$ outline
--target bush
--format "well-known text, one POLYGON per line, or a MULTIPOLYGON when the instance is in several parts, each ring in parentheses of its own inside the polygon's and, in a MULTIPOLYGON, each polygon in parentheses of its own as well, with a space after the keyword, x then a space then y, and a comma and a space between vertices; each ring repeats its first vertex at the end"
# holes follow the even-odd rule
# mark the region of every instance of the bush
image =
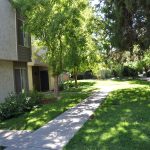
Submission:
POLYGON ((83 80, 84 78, 84 74, 78 74, 77 77, 78 80, 83 80))
POLYGON ((62 83, 58 85, 59 91, 63 91, 65 89, 64 84, 65 83, 62 83))
POLYGON ((150 77, 150 72, 149 70, 146 74, 146 77, 150 77))
POLYGON ((84 79, 93 79, 93 74, 92 70, 88 70, 90 71, 86 71, 84 74, 84 79))
POLYGON ((124 75, 122 76, 129 77, 137 77, 138 75, 138 71, 135 69, 128 66, 124 66, 122 74, 124 75))
POLYGON ((42 100, 43 95, 39 94, 39 93, 34 91, 34 92, 23 93, 17 94, 10 94, 5 100, 5 102, 0 104, 0 120, 3 120, 11 118, 15 116, 17 116, 31 110, 32 109, 34 108, 32 107, 38 106, 40 103, 41 98, 42 100))
POLYGON ((99 71, 99 75, 98 75, 100 79, 106 79, 111 78, 112 74, 111 76, 111 71, 108 69, 102 69, 99 71))

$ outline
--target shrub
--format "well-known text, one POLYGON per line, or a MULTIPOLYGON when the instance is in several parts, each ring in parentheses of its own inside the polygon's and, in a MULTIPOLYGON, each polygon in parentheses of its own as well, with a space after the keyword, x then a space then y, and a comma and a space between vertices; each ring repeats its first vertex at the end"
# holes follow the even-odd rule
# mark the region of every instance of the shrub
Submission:
POLYGON ((111 78, 112 74, 111 76, 111 71, 108 69, 102 69, 99 71, 99 75, 98 75, 100 79, 106 79, 111 78))
POLYGON ((137 77, 138 75, 138 74, 137 70, 128 66, 124 66, 123 70, 123 74, 122 72, 123 76, 128 77, 137 77))
POLYGON ((64 84, 65 83, 61 83, 58 85, 59 91, 63 91, 65 89, 64 84))
POLYGON ((65 89, 68 89, 74 87, 74 83, 72 81, 68 81, 64 83, 65 87, 65 89))
POLYGON ((84 79, 93 79, 93 74, 92 70, 88 70, 90 71, 86 71, 84 74, 84 79))
POLYGON ((0 104, 0 120, 3 120, 11 118, 15 116, 17 116, 31 110, 32 109, 34 108, 32 107, 38 106, 40 103, 40 101, 42 98, 44 96, 39 93, 34 91, 32 92, 16 94, 13 94, 13 93, 8 96, 5 100, 5 102, 0 104))

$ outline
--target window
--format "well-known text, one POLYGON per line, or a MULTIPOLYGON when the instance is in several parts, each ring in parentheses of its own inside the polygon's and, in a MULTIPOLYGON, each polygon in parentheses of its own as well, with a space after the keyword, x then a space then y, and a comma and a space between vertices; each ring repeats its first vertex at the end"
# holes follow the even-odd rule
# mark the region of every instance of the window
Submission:
POLYGON ((23 91, 21 90, 25 90, 26 92, 27 88, 27 70, 24 68, 16 68, 15 71, 15 81, 16 93, 19 93, 23 91))
POLYGON ((18 40, 18 45, 20 45, 26 47, 30 47, 30 37, 28 33, 24 31, 24 22, 22 20, 18 19, 17 20, 17 34, 18 38, 17 36, 18 40))

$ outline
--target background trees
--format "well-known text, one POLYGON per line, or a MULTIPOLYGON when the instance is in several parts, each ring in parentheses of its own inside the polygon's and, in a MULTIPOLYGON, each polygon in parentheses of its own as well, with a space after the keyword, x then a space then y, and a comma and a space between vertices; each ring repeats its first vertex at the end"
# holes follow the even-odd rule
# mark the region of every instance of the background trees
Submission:
POLYGON ((77 74, 82 70, 99 68, 100 65, 114 72, 114 70, 118 70, 120 76, 124 66, 127 66, 135 68, 135 66, 143 68, 148 72, 149 66, 147 65, 147 57, 150 44, 150 40, 149 36, 150 32, 150 2, 146 0, 118 0, 101 0, 99 5, 92 9, 88 0, 70 1, 72 0, 60 0, 56 1, 52 0, 13 0, 13 3, 16 8, 26 16, 26 29, 35 36, 38 40, 40 40, 43 46, 46 47, 45 52, 44 61, 49 64, 49 68, 52 70, 55 81, 55 93, 58 93, 58 76, 65 70, 73 71, 76 88, 77 86, 77 74), (140 61, 144 65, 140 65, 136 61, 140 61), (138 46, 138 50, 134 47, 138 46))
MULTIPOLYGON (((100 0, 99 4, 97 5, 95 11, 96 9, 97 18, 100 18, 98 22, 99 22, 100 26, 97 26, 98 29, 97 33, 102 33, 99 39, 103 39, 103 43, 99 41, 100 44, 102 48, 100 51, 104 56, 105 65, 106 64, 110 64, 107 62, 118 62, 121 64, 128 64, 125 62, 130 61, 136 63, 136 61, 140 61, 142 65, 142 60, 145 56, 145 52, 149 51, 150 44, 150 40, 149 36, 150 32, 150 2, 146 0, 108 0, 100 0), (138 51, 135 50, 136 45, 138 47, 138 51), (101 24, 103 24, 103 28, 101 28, 101 24), (128 54, 129 51, 129 56, 128 54)), ((144 69, 146 68, 143 65, 144 69)), ((108 65, 111 66, 113 65, 108 65)))
POLYGON ((131 0, 133 1, 127 0, 119 0, 111 1, 113 0, 108 1, 104 0, 102 2, 103 4, 101 8, 101 12, 104 14, 104 18, 107 23, 106 24, 106 28, 108 32, 112 46, 118 49, 123 50, 129 50, 132 52, 134 44, 139 45, 142 50, 149 48, 150 40, 148 36, 150 32, 150 22, 149 24, 150 18, 150 11, 149 13, 150 6, 150 2, 146 0, 131 0))

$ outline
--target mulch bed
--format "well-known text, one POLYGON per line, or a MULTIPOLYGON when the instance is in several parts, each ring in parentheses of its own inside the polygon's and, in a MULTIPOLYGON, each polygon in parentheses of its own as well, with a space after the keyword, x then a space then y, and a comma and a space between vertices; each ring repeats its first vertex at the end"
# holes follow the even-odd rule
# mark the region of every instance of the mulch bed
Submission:
POLYGON ((57 98, 50 98, 48 99, 43 99, 41 100, 41 104, 44 105, 56 102, 57 98))

